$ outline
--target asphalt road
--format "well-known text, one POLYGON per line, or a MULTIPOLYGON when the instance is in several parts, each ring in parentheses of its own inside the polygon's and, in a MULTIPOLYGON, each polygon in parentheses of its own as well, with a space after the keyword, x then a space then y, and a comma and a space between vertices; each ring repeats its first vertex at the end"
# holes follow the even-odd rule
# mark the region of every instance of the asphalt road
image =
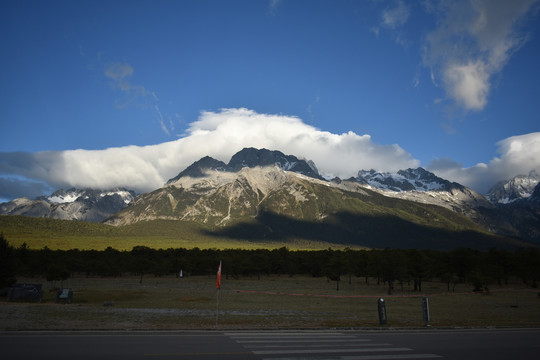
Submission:
POLYGON ((397 359, 501 359, 523 360, 540 358, 540 329, 526 330, 443 330, 427 329, 419 331, 340 331, 231 331, 169 332, 31 332, 17 333, 9 332, 0 334, 0 357, 7 360, 18 359, 146 359, 184 359, 188 360, 243 359, 293 360, 306 359, 374 360, 397 359))

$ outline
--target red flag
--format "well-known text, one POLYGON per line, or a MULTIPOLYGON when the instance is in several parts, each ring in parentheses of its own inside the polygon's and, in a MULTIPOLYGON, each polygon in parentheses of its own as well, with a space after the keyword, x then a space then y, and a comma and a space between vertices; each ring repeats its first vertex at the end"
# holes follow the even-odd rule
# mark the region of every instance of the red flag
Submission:
POLYGON ((217 273, 216 288, 216 289, 220 289, 221 283, 221 279, 222 265, 221 260, 219 266, 217 273))

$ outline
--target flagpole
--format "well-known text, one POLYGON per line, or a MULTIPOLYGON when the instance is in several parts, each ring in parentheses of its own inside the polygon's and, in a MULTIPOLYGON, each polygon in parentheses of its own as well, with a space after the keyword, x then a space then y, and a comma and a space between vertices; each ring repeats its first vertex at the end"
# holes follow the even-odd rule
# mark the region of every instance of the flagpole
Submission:
POLYGON ((218 326, 219 306, 219 299, 221 283, 221 282, 222 262, 220 260, 219 267, 217 272, 216 285, 217 292, 216 299, 216 323, 215 327, 217 328, 218 326))
POLYGON ((219 308, 219 302, 220 288, 218 288, 217 291, 217 295, 216 312, 216 324, 215 326, 217 329, 218 325, 219 308))

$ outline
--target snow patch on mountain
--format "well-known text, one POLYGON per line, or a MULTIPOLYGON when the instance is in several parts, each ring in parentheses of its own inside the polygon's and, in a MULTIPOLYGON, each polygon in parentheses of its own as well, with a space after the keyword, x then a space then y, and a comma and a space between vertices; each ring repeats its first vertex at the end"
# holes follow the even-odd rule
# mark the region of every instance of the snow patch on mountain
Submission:
POLYGON ((78 220, 94 222, 99 222, 124 208, 135 198, 136 194, 123 188, 107 190, 79 189, 72 188, 67 190, 61 189, 48 196, 42 196, 32 200, 25 198, 15 199, 9 202, 0 204, 0 214, 15 215, 50 218, 72 220, 78 220))
POLYGON ((55 192, 48 197, 46 197, 46 200, 52 203, 58 204, 69 203, 76 201, 80 196, 84 194, 84 191, 75 189, 65 190, 62 189, 55 192))
POLYGON ((396 173, 386 172, 378 172, 374 170, 360 170, 355 180, 360 183, 368 185, 373 188, 381 190, 387 190, 395 192, 410 191, 449 191, 454 188, 460 189, 464 187, 459 184, 450 182, 444 179, 438 177, 432 173, 420 167, 415 169, 400 170, 396 173))
POLYGON ((519 175, 507 181, 500 182, 490 189, 487 194, 487 198, 494 204, 509 204, 519 200, 530 198, 540 180, 540 176, 534 169, 527 175, 519 175))
POLYGON ((128 205, 134 198, 134 193, 126 190, 117 190, 115 191, 104 192, 99 195, 101 199, 102 198, 106 196, 112 196, 117 195, 121 197, 126 205, 128 205))
POLYGON ((124 189, 100 190, 94 190, 88 189, 84 190, 72 188, 67 190, 61 189, 48 196, 38 198, 53 204, 61 204, 72 203, 78 200, 100 199, 109 196, 113 196, 115 195, 120 196, 126 205, 130 203, 135 196, 133 192, 124 189))

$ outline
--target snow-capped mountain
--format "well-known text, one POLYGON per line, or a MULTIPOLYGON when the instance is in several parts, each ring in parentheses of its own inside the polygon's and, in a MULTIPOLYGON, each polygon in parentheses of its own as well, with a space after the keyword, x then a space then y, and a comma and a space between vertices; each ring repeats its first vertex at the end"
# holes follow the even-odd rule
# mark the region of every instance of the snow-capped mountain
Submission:
POLYGON ((507 181, 500 182, 490 189, 487 194, 487 198, 494 204, 508 204, 518 200, 529 198, 533 193, 535 188, 540 181, 540 176, 534 169, 527 175, 519 175, 507 181))
POLYGON ((79 220, 93 222, 99 222, 126 207, 135 197, 135 192, 124 189, 100 190, 85 189, 85 190, 72 188, 68 190, 59 190, 48 196, 42 196, 33 200, 26 198, 21 198, 15 199, 9 202, 0 204, 0 214, 29 216, 71 220, 79 220))
POLYGON ((540 243, 540 185, 538 173, 531 171, 528 176, 517 176, 507 182, 503 182, 492 188, 489 194, 490 200, 495 203, 497 219, 497 224, 502 225, 514 231, 514 233, 506 233, 517 236, 534 243, 540 243))
POLYGON ((250 167, 276 165, 283 170, 299 173, 310 177, 324 180, 319 174, 317 169, 312 161, 301 160, 292 155, 286 155, 278 151, 273 151, 265 149, 245 148, 234 155, 233 156, 228 165, 231 171, 238 171, 245 167, 250 167))
POLYGON ((395 191, 393 192, 410 191, 450 191, 456 189, 462 191, 465 187, 457 183, 453 183, 449 181, 436 176, 436 175, 420 167, 415 169, 400 170, 396 173, 384 172, 377 172, 374 170, 360 170, 357 177, 353 178, 360 183, 365 184, 377 189, 395 191))
MULTIPOLYGON (((345 180, 337 178, 329 181, 320 176, 314 164, 280 152, 263 149, 246 148, 232 156, 229 165, 207 156, 194 163, 167 182, 166 186, 136 200, 123 214, 108 220, 109 223, 124 224, 149 219, 188 219, 193 220, 212 217, 214 212, 212 202, 207 203, 202 200, 206 194, 213 193, 227 184, 234 183, 245 183, 247 188, 252 188, 255 193, 266 194, 272 189, 281 187, 285 184, 279 172, 263 172, 264 175, 246 169, 270 167, 289 173, 295 173, 308 179, 316 180, 328 186, 351 192, 360 193, 366 188, 388 197, 397 198, 423 204, 437 205, 466 216, 485 228, 490 228, 489 221, 479 209, 495 207, 480 194, 462 185, 445 180, 422 168, 402 170, 395 173, 360 170, 357 177, 345 180), (180 204, 188 199, 195 200, 202 197, 190 206, 188 211, 180 204), (155 204, 160 203, 158 211, 155 205, 150 206, 144 205, 148 201, 155 204), (180 195, 176 189, 182 189, 180 195)), ((227 210, 236 212, 246 204, 236 203, 227 210)), ((223 196, 230 197, 230 188, 223 196)), ((226 221, 231 218, 225 215, 221 221, 226 221)), ((259 210, 252 210, 252 214, 257 214, 259 210)))
POLYGON ((70 203, 76 201, 80 196, 84 194, 84 190, 81 190, 73 188, 68 190, 61 189, 56 191, 52 194, 48 196, 39 197, 38 199, 46 200, 51 203, 59 204, 66 203, 70 203))
MULTIPOLYGON (((398 198, 423 204, 438 205, 476 220, 480 217, 475 210, 482 206, 493 206, 483 196, 464 186, 445 180, 422 168, 402 170, 396 173, 381 173, 374 171, 360 171, 357 177, 346 180, 336 179, 329 181, 320 176, 314 164, 280 152, 263 149, 245 148, 232 156, 228 164, 207 156, 195 162, 167 182, 164 187, 140 196, 132 202, 128 208, 107 220, 110 224, 123 225, 144 220, 163 219, 189 220, 215 224, 226 224, 235 217, 231 214, 250 214, 254 216, 262 210, 256 205, 266 201, 268 197, 276 197, 275 192, 289 192, 294 199, 293 203, 303 203, 318 196, 305 191, 300 193, 296 187, 300 178, 327 187, 365 195, 365 188, 388 197, 398 198), (247 191, 250 197, 255 195, 256 199, 239 201, 235 198, 247 191), (217 207, 225 206, 226 211, 217 207)), ((287 208, 291 204, 281 204, 281 209, 287 208)), ((313 209, 320 209, 321 205, 315 203, 313 209)), ((324 218, 329 214, 319 214, 324 218)), ((304 209, 303 213, 311 212, 304 209)))
MULTIPOLYGON (((525 239, 533 243, 540 243, 540 198, 539 177, 534 171, 527 177, 517 177, 500 187, 507 192, 492 192, 492 196, 499 194, 494 204, 480 194, 460 184, 443 179, 422 168, 401 170, 394 173, 361 170, 356 177, 344 180, 337 178, 330 181, 321 176, 312 162, 279 152, 263 149, 245 148, 232 156, 228 164, 207 156, 195 162, 167 182, 163 187, 136 197, 133 192, 123 189, 107 191, 71 189, 58 191, 50 195, 33 200, 22 198, 0 205, 0 214, 6 214, 106 222, 115 225, 126 225, 141 221, 162 220, 190 221, 220 227, 243 221, 255 221, 265 214, 275 214, 311 225, 333 219, 340 223, 336 218, 362 209, 369 213, 386 214, 392 219, 397 214, 392 209, 402 207, 404 199, 415 212, 414 220, 443 222, 452 220, 455 216, 475 223, 482 228, 497 234, 525 239), (445 208, 443 218, 429 213, 435 208, 431 205, 445 208), (519 199, 509 201, 499 199, 511 199, 519 193, 519 199)), ((348 219, 341 225, 355 227, 355 220, 348 219)), ((264 232, 271 228, 275 237, 277 229, 266 225, 264 232)), ((450 227, 452 231, 468 224, 450 227)), ((293 223, 286 223, 286 227, 294 227, 293 223)), ((362 223, 367 229, 371 224, 362 223)))
POLYGON ((485 225, 484 215, 479 212, 480 209, 494 207, 485 197, 471 189, 460 184, 443 179, 420 167, 419 168, 402 170, 394 173, 390 172, 378 172, 374 170, 359 170, 357 177, 348 179, 359 183, 368 188, 378 192, 386 196, 408 200, 416 202, 441 206, 465 215, 478 223, 485 225))
POLYGON ((251 240, 251 239, 305 241, 325 241, 344 244, 355 244, 369 247, 432 248, 450 249, 458 246, 481 247, 487 248, 499 245, 500 239, 487 233, 483 228, 462 214, 458 214, 448 209, 420 202, 407 201, 386 196, 356 181, 334 179, 330 181, 305 174, 318 174, 303 160, 266 150, 245 149, 234 156, 228 165, 209 157, 202 158, 188 167, 162 187, 151 192, 139 195, 129 206, 107 219, 105 223, 118 226, 154 221, 180 222, 199 227, 205 235, 251 240))
POLYGON ((39 197, 38 199, 47 201, 56 204, 71 203, 79 200, 80 201, 88 200, 95 202, 108 196, 119 196, 127 206, 135 196, 135 193, 122 188, 110 190, 100 190, 86 189, 84 190, 73 188, 67 190, 61 189, 48 196, 39 197))
POLYGON ((534 243, 540 243, 540 177, 535 171, 531 171, 528 176, 517 176, 509 181, 498 184, 488 194, 489 199, 471 189, 460 184, 443 179, 422 168, 402 170, 395 173, 360 170, 357 177, 349 179, 389 197, 398 198, 411 201, 441 206, 464 215, 491 232, 506 236, 519 237, 534 243))

